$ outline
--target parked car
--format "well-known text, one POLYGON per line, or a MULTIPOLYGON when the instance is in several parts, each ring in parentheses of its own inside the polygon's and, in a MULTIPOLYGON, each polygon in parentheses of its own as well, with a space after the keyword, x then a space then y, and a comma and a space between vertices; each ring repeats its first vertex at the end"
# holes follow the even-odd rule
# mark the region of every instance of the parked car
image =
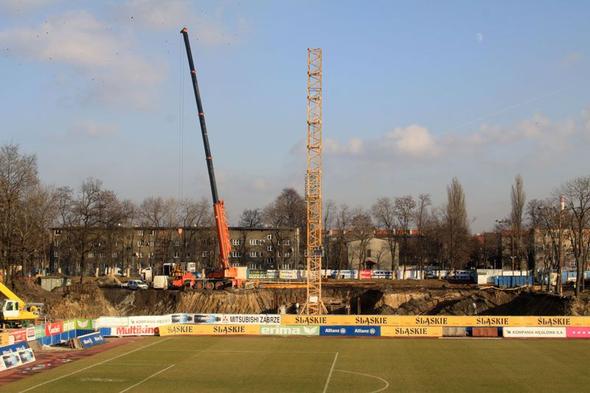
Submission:
POLYGON ((144 281, 140 280, 130 280, 126 283, 122 283, 121 287, 126 288, 133 290, 144 289, 148 289, 148 286, 144 281))

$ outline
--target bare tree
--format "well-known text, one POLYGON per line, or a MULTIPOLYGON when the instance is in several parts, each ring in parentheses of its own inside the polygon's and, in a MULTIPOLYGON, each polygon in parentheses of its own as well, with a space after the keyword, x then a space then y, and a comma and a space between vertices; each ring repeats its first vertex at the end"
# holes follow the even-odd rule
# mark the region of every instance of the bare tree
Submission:
POLYGON ((376 203, 371 207, 372 214, 377 224, 377 226, 383 229, 387 232, 387 241, 392 258, 391 264, 391 268, 396 276, 397 277, 399 265, 398 264, 399 260, 395 257, 397 253, 397 245, 396 232, 398 228, 398 221, 396 218, 396 212, 394 202, 388 197, 378 198, 376 203))
POLYGON ((584 286, 584 275, 590 250, 590 227, 590 177, 578 177, 566 183, 562 188, 562 192, 566 199, 567 207, 567 222, 569 229, 572 250, 575 261, 577 274, 575 295, 578 297, 584 286))
POLYGON ((32 190, 38 186, 39 182, 37 174, 37 168, 36 157, 32 155, 20 154, 18 145, 5 145, 0 147, 0 256, 2 257, 1 266, 3 269, 9 268, 9 273, 15 269, 19 253, 15 243, 17 235, 18 221, 17 217, 19 212, 23 207, 22 205, 27 196, 32 190))
POLYGON ((334 257, 331 260, 331 267, 338 270, 342 270, 345 268, 350 269, 348 255, 348 243, 350 239, 350 233, 352 217, 351 211, 347 205, 344 204, 340 206, 335 214, 335 222, 333 231, 334 237, 332 252, 334 257))
POLYGON ((469 232, 465 199, 463 188, 456 176, 447 188, 447 202, 444 219, 445 225, 445 239, 446 259, 448 260, 450 268, 454 270, 464 266, 469 255, 469 246, 468 242, 469 232))
POLYGON ((425 251, 426 247, 425 243, 426 239, 425 232, 425 228, 428 223, 429 213, 428 209, 431 205, 431 198, 429 194, 420 194, 418 197, 417 206, 414 221, 416 225, 418 243, 417 251, 419 264, 419 268, 421 277, 423 277, 424 266, 424 262, 426 254, 425 251))
POLYGON ((511 189, 511 216, 510 214, 512 244, 514 245, 513 250, 513 254, 519 262, 519 269, 524 271, 527 267, 523 244, 523 219, 525 207, 526 195, 524 191, 522 176, 518 175, 515 178, 515 182, 511 189))
MULTIPOLYGON (((281 193, 273 202, 264 208, 263 213, 263 218, 264 222, 270 229, 273 241, 282 244, 283 236, 281 228, 298 228, 301 235, 306 233, 306 207, 304 199, 293 188, 286 188, 281 193)), ((306 243, 302 242, 299 255, 303 255, 302 250, 305 249, 306 243)), ((275 254, 279 252, 278 247, 273 247, 275 254)), ((307 237, 303 235, 303 238, 307 237)), ((275 258, 279 258, 277 255, 275 258)))
POLYGON ((66 231, 67 241, 73 254, 78 262, 78 270, 80 274, 80 282, 83 282, 83 277, 87 270, 86 263, 90 253, 94 250, 100 234, 98 229, 101 222, 102 187, 102 181, 93 178, 89 178, 83 182, 77 196, 73 197, 70 189, 64 189, 60 197, 61 198, 60 207, 69 207, 69 209, 61 212, 64 226, 69 230, 66 231))
MULTIPOLYGON (((527 214, 528 220, 532 233, 532 246, 535 248, 531 250, 534 256, 535 263, 540 254, 542 261, 542 277, 544 277, 547 292, 550 292, 551 278, 552 269, 556 266, 558 258, 557 254, 559 251, 558 242, 559 244, 558 236, 562 235, 557 227, 559 210, 552 206, 550 201, 544 201, 536 199, 531 199, 527 205, 527 214)), ((535 271, 538 268, 535 264, 535 271)))
POLYGON ((400 255, 404 271, 402 277, 405 277, 405 270, 408 263, 409 255, 408 238, 410 234, 410 226, 415 217, 416 201, 411 195, 406 195, 408 196, 396 197, 394 201, 394 208, 396 219, 401 230, 401 237, 402 241, 400 249, 400 255))
POLYGON ((263 222, 263 218, 262 211, 257 208, 255 209, 245 209, 242 213, 240 217, 239 224, 237 224, 241 227, 252 228, 262 228, 264 223, 263 222))
POLYGON ((359 242, 353 251, 354 259, 358 259, 358 266, 359 272, 362 268, 362 265, 365 261, 367 257, 367 249, 369 242, 374 236, 374 226, 370 214, 361 208, 356 208, 352 214, 350 227, 351 229, 351 239, 359 242))

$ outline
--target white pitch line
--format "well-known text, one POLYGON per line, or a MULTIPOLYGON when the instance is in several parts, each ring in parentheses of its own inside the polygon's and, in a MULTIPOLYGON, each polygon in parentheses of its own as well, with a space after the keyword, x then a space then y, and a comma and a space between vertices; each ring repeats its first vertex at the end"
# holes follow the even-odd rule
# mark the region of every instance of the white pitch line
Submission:
POLYGON ((21 391, 18 393, 24 393, 53 382, 63 379, 81 372, 92 368, 106 363, 124 356, 147 348, 160 343, 170 340, 170 338, 166 338, 168 339, 160 340, 156 341, 148 345, 143 346, 105 360, 66 374, 38 384, 21 391))
POLYGON ((387 389, 390 385, 388 381, 380 377, 374 375, 363 373, 345 370, 340 369, 336 369, 335 371, 353 374, 367 377, 377 379, 384 383, 386 385, 382 388, 367 393, 378 393, 383 391, 387 389))
POLYGON ((129 387, 125 389, 120 391, 119 393, 123 393, 128 391, 140 385, 150 379, 166 371, 175 366, 175 364, 173 364, 149 376, 135 384, 130 386, 129 387))
POLYGON ((336 352, 326 381, 325 384, 323 391, 323 393, 326 393, 328 388, 331 377, 333 373, 334 369, 339 353, 340 352, 336 352))

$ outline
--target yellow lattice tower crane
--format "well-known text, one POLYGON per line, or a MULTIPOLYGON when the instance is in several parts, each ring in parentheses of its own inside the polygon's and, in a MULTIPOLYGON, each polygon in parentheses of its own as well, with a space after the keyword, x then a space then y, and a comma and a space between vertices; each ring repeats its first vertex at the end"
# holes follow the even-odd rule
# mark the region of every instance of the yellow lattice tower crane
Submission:
POLYGON ((323 242, 322 217, 322 159, 321 154, 322 148, 322 48, 309 48, 308 53, 307 104, 307 157, 306 188, 305 192, 307 213, 307 246, 306 251, 307 273, 307 296, 305 305, 301 310, 301 314, 316 315, 328 313, 322 299, 322 276, 321 272, 322 266, 323 242))

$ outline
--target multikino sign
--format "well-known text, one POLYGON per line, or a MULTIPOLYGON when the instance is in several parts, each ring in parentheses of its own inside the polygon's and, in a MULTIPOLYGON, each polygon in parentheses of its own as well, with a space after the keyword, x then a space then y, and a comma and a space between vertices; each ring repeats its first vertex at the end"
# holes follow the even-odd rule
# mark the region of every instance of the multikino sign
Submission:
POLYGON ((319 335, 319 326, 261 326, 260 331, 260 335, 277 335, 286 336, 290 335, 311 336, 315 336, 319 335))

